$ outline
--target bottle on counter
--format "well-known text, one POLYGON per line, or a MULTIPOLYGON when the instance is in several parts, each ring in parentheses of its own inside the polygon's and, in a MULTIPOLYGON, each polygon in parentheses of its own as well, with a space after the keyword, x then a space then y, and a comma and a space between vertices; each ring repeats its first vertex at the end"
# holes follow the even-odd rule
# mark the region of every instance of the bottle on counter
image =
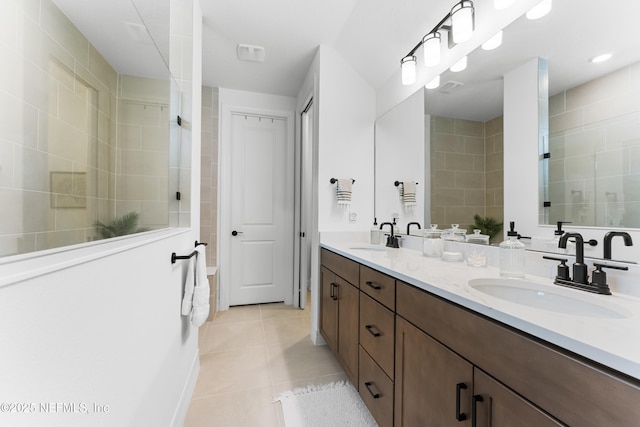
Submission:
POLYGON ((378 226, 377 222, 377 218, 374 218, 374 222, 372 227, 370 231, 370 243, 375 245, 380 244, 381 231, 378 226))
POLYGON ((425 229, 423 232, 423 255, 429 257, 441 257, 443 245, 443 241, 441 237, 442 233, 442 230, 438 230, 438 224, 431 224, 429 229, 425 229))
POLYGON ((481 234, 481 230, 477 229, 473 229, 473 234, 466 235, 465 256, 465 260, 467 265, 475 267, 487 267, 487 257, 486 248, 489 244, 490 236, 481 234))
POLYGON ((499 245, 500 257, 500 274, 502 277, 513 278, 523 278, 525 275, 525 245, 518 240, 518 234, 515 230, 515 224, 512 220, 510 223, 510 231, 507 232, 507 239, 499 245))

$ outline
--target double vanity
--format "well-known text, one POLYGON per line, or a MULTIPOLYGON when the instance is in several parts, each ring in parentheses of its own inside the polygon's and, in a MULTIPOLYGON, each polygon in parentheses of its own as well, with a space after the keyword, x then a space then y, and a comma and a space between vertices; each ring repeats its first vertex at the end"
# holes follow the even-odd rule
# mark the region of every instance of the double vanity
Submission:
POLYGON ((425 257, 417 250, 394 248, 323 237, 321 245, 320 318, 321 333, 380 426, 548 426, 562 425, 585 426, 631 426, 640 423, 640 303, 636 298, 617 295, 597 295, 553 285, 553 279, 530 275, 521 280, 500 278, 498 267, 474 268, 463 264, 425 257))

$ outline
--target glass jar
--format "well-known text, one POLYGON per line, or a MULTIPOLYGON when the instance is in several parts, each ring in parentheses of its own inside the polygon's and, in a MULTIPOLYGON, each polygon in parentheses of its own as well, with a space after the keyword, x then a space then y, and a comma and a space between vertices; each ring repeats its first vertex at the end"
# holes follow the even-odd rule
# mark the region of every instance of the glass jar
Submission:
POLYGON ((441 237, 443 231, 437 229, 438 225, 436 224, 431 224, 429 229, 425 229, 423 232, 423 255, 429 257, 441 257, 443 245, 443 241, 441 237))
POLYGON ((451 228, 444 230, 441 236, 443 243, 443 247, 441 259, 445 261, 456 262, 462 262, 464 258, 463 256, 465 236, 466 234, 465 230, 459 229, 459 224, 452 224, 451 228))
POLYGON ((480 234, 481 230, 477 229, 473 229, 473 234, 466 235, 465 256, 465 260, 467 265, 475 267, 487 267, 487 257, 486 248, 489 244, 490 236, 480 234))

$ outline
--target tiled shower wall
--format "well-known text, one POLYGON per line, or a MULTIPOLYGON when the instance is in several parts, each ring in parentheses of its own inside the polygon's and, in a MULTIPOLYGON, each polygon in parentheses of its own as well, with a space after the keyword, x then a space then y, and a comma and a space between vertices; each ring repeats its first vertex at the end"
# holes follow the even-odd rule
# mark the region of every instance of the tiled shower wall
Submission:
POLYGON ((502 223, 503 219, 503 126, 502 116, 485 122, 431 116, 431 191, 431 222, 439 225, 440 230, 448 228, 454 223, 460 224, 460 227, 471 231, 474 222, 473 215, 490 216, 502 223))
POLYGON ((557 221, 569 221, 573 224, 640 228, 640 131, 640 64, 636 63, 584 84, 551 96, 549 101, 550 127, 549 195, 551 203, 549 218, 551 225, 557 221))
MULTIPOLYGON (((201 163, 201 220, 200 235, 202 240, 209 243, 207 247, 207 267, 217 266, 217 216, 218 208, 217 204, 218 184, 218 129, 219 125, 218 104, 218 88, 206 87, 202 87, 202 140, 201 163)), ((217 275, 209 276, 211 292, 211 310, 210 321, 215 310, 216 304, 216 279, 217 275)))

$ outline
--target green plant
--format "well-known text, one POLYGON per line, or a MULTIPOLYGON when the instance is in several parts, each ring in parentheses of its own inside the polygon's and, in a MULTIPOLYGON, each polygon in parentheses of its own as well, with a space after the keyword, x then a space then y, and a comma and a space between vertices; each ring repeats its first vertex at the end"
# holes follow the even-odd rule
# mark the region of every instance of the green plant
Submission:
POLYGON ((99 233, 102 238, 108 238, 143 232, 150 229, 146 227, 138 227, 139 215, 137 212, 133 211, 116 218, 110 224, 104 224, 98 220, 94 225, 97 227, 99 233))
POLYGON ((481 230, 481 233, 490 236, 490 242, 502 231, 503 223, 499 222, 495 219, 490 217, 483 217, 475 213, 474 218, 474 228, 481 230))

